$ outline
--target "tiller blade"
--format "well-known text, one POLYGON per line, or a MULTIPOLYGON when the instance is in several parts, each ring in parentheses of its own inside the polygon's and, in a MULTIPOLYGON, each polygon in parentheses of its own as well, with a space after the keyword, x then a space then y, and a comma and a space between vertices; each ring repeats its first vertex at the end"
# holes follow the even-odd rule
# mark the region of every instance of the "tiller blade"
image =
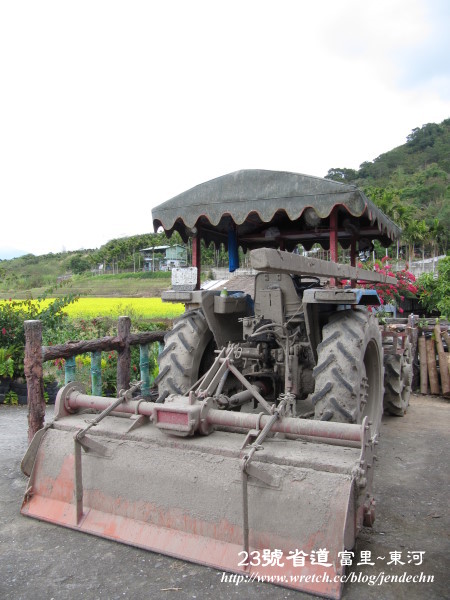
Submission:
POLYGON ((21 512, 25 515, 103 537, 244 576, 332 598, 340 598, 343 570, 341 553, 352 548, 359 528, 373 519, 373 502, 370 496, 373 447, 369 426, 320 422, 275 415, 260 415, 219 410, 207 403, 179 397, 165 404, 123 399, 121 403, 110 399, 84 395, 74 383, 61 390, 57 403, 55 420, 31 447, 24 461, 27 470, 33 465, 21 512), (79 411, 86 406, 105 411, 99 418, 79 411), (273 437, 262 436, 265 428, 273 437), (237 431, 248 431, 247 438, 237 431))

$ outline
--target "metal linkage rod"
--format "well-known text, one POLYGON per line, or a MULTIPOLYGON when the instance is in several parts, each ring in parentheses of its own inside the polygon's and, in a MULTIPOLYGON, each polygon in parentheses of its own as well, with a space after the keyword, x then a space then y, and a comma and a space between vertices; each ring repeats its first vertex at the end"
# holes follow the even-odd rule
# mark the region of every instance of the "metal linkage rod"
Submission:
MULTIPOLYGON (((289 417, 283 417, 272 424, 271 431, 293 435, 335 439, 339 440, 355 442, 361 443, 361 426, 352 424, 320 421, 289 417)), ((253 413, 240 413, 210 409, 206 417, 209 423, 217 426, 235 428, 240 428, 248 430, 258 428, 258 423, 260 428, 264 428, 271 419, 271 416, 267 415, 260 416, 253 413)))
MULTIPOLYGON (((331 439, 360 444, 362 437, 360 425, 320 421, 289 417, 282 417, 273 423, 270 431, 299 436, 307 436, 313 438, 331 439)), ((74 390, 65 399, 65 404, 73 410, 84 408, 90 408, 95 410, 102 411, 114 404, 114 411, 130 414, 138 414, 153 417, 155 411, 156 403, 137 400, 131 400, 119 402, 115 399, 86 395, 74 390)), ((212 409, 207 410, 204 416, 209 424, 226 428, 240 428, 246 430, 263 429, 271 419, 272 415, 259 415, 252 413, 238 413, 233 411, 212 409)), ((180 404, 179 409, 180 415, 184 416, 185 405, 180 404)), ((171 403, 172 411, 176 415, 176 403, 171 403)))

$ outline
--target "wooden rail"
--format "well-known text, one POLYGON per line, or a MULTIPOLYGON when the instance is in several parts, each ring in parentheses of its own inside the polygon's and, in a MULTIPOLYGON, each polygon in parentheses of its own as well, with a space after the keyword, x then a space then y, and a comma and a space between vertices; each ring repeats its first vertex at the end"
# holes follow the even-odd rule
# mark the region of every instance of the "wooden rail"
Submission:
POLYGON ((143 381, 143 391, 148 393, 150 385, 148 370, 149 361, 148 356, 148 343, 163 342, 165 331, 159 331, 136 333, 131 333, 131 321, 129 317, 123 316, 118 318, 118 328, 116 336, 107 336, 91 340, 70 342, 64 344, 52 346, 42 346, 42 323, 38 320, 29 320, 24 322, 25 332, 25 348, 24 369, 27 382, 28 406, 28 438, 30 443, 35 433, 44 426, 45 408, 43 370, 43 362, 63 358, 67 360, 66 383, 74 379, 75 375, 75 356, 89 352, 91 353, 91 375, 93 390, 96 394, 101 395, 101 375, 100 370, 101 352, 114 350, 118 352, 117 369, 117 390, 127 390, 130 385, 131 345, 140 345, 140 359, 141 377, 143 381))

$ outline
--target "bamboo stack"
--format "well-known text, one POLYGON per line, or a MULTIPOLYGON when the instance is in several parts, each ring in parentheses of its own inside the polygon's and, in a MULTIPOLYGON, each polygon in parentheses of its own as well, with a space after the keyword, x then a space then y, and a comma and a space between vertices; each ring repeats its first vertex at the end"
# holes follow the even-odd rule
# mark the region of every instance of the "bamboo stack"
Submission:
POLYGON ((422 394, 442 395, 446 397, 450 397, 450 337, 448 331, 448 325, 444 325, 437 323, 433 326, 428 326, 421 328, 418 344, 420 367, 420 390, 422 394), (444 340, 447 347, 447 353, 444 347, 444 340))

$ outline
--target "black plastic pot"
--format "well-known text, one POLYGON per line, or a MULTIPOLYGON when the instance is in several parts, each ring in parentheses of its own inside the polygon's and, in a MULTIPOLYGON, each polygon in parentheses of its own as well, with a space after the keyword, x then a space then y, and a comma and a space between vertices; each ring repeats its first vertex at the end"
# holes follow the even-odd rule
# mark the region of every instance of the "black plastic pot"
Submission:
POLYGON ((56 399, 57 394, 59 390, 59 386, 57 382, 52 382, 45 385, 44 390, 48 395, 48 404, 54 404, 56 399))
POLYGON ((27 405, 27 386, 26 382, 12 381, 10 386, 10 390, 16 394, 18 398, 18 405, 27 405))
POLYGON ((9 378, 0 378, 0 404, 4 403, 5 395, 9 392, 11 383, 11 379, 9 378))

